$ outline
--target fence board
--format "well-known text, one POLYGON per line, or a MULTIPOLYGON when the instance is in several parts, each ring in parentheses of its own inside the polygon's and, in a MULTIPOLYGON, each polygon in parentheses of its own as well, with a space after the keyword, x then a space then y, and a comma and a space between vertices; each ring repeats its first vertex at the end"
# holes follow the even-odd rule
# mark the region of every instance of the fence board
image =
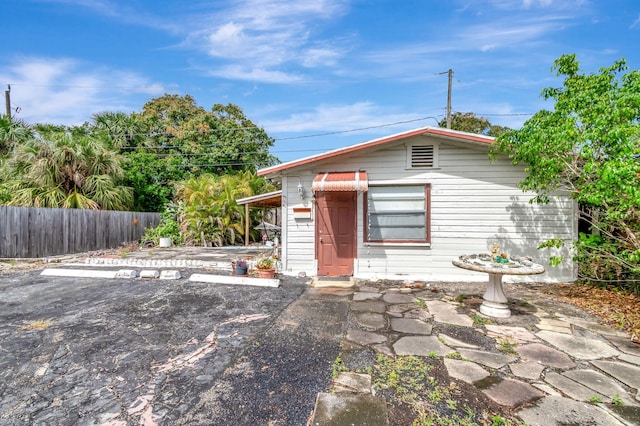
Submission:
POLYGON ((35 258, 119 247, 122 244, 140 239, 144 234, 144 228, 157 226, 161 216, 157 213, 126 212, 118 211, 100 211, 76 209, 58 209, 0 206, 0 258, 35 258))

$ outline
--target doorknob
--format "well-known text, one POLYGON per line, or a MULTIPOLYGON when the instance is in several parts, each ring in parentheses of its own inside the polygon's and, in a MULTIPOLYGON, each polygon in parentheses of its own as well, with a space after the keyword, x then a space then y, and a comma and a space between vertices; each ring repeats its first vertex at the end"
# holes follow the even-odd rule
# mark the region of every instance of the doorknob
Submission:
POLYGON ((320 236, 319 241, 322 242, 323 240, 322 236, 321 238, 320 236))

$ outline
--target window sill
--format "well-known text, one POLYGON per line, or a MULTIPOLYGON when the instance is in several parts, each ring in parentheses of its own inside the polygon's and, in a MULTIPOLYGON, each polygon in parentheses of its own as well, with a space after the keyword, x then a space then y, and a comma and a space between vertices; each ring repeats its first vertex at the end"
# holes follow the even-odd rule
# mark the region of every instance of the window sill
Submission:
POLYGON ((385 246, 391 247, 395 246, 406 247, 430 247, 432 243, 420 242, 365 242, 362 244, 366 247, 368 246, 372 247, 385 246))

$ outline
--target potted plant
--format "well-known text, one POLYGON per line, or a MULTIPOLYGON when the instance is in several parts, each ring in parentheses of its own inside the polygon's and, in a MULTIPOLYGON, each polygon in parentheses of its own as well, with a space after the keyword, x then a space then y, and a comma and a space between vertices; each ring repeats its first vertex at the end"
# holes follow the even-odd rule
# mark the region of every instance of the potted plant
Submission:
POLYGON ((256 265, 257 271, 258 269, 258 274, 259 278, 274 278, 275 274, 275 262, 273 258, 269 257, 264 257, 257 260, 256 265))
POLYGON ((238 260, 234 262, 234 266, 235 274, 238 275, 243 275, 241 276, 247 275, 248 268, 246 260, 238 260))

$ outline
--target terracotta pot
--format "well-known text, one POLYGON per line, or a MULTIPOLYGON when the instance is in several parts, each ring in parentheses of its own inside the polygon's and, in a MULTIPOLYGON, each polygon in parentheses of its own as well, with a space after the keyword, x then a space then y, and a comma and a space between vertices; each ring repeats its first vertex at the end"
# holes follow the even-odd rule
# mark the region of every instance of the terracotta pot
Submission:
POLYGON ((271 269, 258 269, 258 277, 261 278, 274 278, 275 276, 275 269, 273 268, 271 269))

